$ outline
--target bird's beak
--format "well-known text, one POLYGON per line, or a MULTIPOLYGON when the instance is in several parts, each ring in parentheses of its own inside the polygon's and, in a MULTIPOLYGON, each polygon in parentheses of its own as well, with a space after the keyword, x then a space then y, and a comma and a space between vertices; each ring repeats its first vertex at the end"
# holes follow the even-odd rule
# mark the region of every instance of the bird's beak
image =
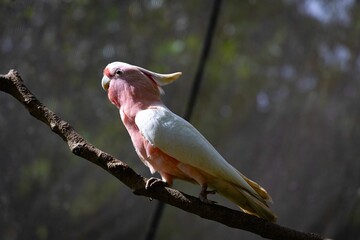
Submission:
POLYGON ((150 75, 152 79, 154 79, 159 86, 161 86, 169 84, 179 78, 182 74, 181 72, 177 72, 169 74, 164 74, 156 73, 140 67, 138 67, 140 71, 142 71, 145 75, 149 76, 150 75))
POLYGON ((110 83, 111 79, 109 78, 105 75, 104 75, 101 82, 102 88, 106 91, 108 90, 110 83))

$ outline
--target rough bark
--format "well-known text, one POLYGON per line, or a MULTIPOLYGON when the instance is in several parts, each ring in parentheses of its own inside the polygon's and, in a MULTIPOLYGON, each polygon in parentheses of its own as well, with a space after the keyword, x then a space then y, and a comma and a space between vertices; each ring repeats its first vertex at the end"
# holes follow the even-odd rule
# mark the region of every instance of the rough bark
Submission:
POLYGON ((69 148, 72 153, 101 167, 109 173, 113 175, 132 190, 134 194, 143 196, 158 200, 183 210, 197 215, 203 218, 216 221, 230 227, 245 230, 269 239, 308 240, 315 240, 326 239, 317 234, 302 232, 278 225, 242 212, 234 210, 218 205, 211 205, 202 203, 198 198, 188 195, 177 190, 159 185, 155 185, 145 190, 146 178, 138 174, 125 163, 102 151, 86 141, 85 139, 72 128, 70 124, 63 120, 38 100, 24 84, 22 78, 16 70, 10 70, 8 74, 4 75, 0 75, 0 90, 9 94, 22 103, 32 116, 48 125, 52 131, 58 135, 68 144, 69 148))

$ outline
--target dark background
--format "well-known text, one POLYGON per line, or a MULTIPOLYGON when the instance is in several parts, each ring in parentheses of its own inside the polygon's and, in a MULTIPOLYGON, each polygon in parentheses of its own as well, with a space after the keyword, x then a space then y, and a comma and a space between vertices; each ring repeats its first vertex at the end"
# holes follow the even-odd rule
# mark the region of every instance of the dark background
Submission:
MULTIPOLYGON (((360 3, 354 0, 318 0, 248 1, 224 0, 222 6, 210 56, 192 119, 194 126, 198 128, 229 162, 250 178, 264 186, 275 200, 272 208, 278 215, 280 224, 300 230, 316 232, 337 239, 360 239, 360 79, 360 3)), ((111 105, 100 84, 103 68, 110 62, 117 60, 133 64, 162 73, 182 71, 184 75, 173 84, 166 87, 163 99, 167 106, 180 116, 184 113, 202 47, 212 2, 207 0, 170 1, 165 0, 123 1, 91 1, 87 0, 61 1, 18 1, 2 0, 0 8, 0 72, 6 74, 11 67, 18 70, 33 93, 44 103, 70 124, 91 143, 121 159, 143 175, 149 177, 150 173, 137 157, 115 107, 111 105)), ((64 142, 43 124, 30 116, 28 112, 10 96, 0 92, 0 239, 143 239, 157 203, 135 195, 115 178, 98 167, 71 154, 64 142)), ((166 207, 156 239, 245 239, 261 239, 256 235, 226 227, 172 207, 166 207)), ((199 187, 177 182, 174 187, 197 196, 199 187)), ((222 204, 229 204, 221 198, 214 198, 222 204)))

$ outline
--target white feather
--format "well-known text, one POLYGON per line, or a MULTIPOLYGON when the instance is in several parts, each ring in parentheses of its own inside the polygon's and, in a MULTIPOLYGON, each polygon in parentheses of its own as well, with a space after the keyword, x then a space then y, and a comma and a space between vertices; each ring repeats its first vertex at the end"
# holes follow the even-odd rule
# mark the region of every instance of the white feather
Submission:
POLYGON ((223 179, 232 183, 246 190, 255 196, 258 196, 254 189, 247 183, 238 171, 227 162, 205 138, 202 134, 198 131, 189 123, 166 108, 156 106, 158 107, 151 108, 138 112, 135 119, 135 122, 143 136, 153 145, 155 146, 165 153, 181 162, 192 166, 202 170, 215 177, 223 179))

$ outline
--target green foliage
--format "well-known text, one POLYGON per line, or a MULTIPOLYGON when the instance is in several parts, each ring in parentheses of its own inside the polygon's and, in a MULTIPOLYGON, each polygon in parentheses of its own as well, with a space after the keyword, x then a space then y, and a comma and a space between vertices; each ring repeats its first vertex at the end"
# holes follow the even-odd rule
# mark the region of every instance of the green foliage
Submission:
POLYGON ((46 189, 47 185, 52 183, 48 180, 50 179, 51 169, 51 161, 48 160, 50 159, 38 159, 31 162, 26 166, 23 166, 20 170, 20 178, 18 184, 18 189, 19 193, 23 196, 29 194, 36 189, 46 189))
POLYGON ((70 203, 70 207, 69 212, 70 216, 76 219, 81 219, 85 217, 90 216, 102 209, 99 209, 109 201, 119 187, 118 182, 111 179, 107 181, 99 183, 98 179, 94 179, 91 181, 90 179, 84 183, 82 187, 77 194, 76 198, 70 203))

